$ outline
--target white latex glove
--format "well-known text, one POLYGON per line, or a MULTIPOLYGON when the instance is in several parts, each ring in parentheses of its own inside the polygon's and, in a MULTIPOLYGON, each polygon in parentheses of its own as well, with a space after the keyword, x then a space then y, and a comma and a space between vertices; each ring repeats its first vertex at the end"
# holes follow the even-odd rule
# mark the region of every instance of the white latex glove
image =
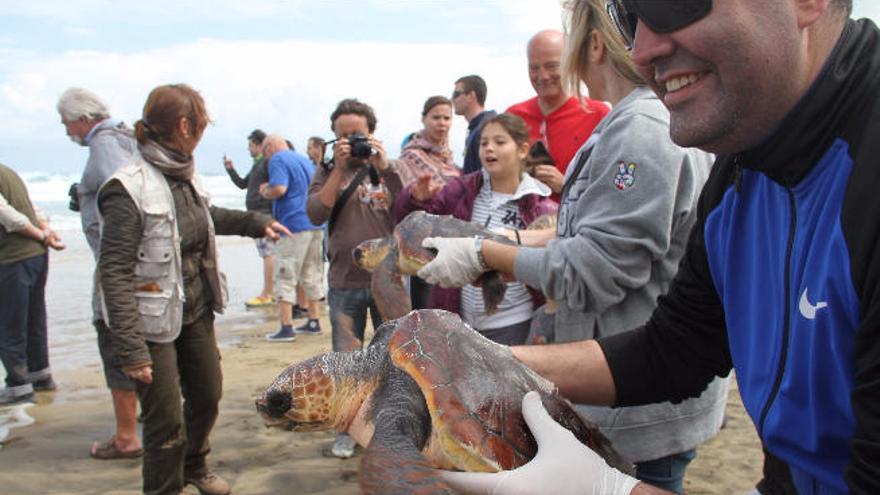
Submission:
POLYGON ((422 247, 437 249, 437 256, 417 272, 418 276, 431 284, 439 285, 444 288, 462 287, 477 280, 484 271, 477 253, 474 238, 452 238, 430 237, 423 240, 422 247))
POLYGON ((557 495, 629 495, 638 480, 610 467, 600 456, 578 441, 571 432, 567 430, 550 417, 543 405, 537 392, 529 392, 524 397, 522 407, 523 415, 538 444, 538 453, 532 461, 514 470, 495 473, 472 473, 440 471, 442 479, 453 488, 465 494, 494 495, 518 495, 550 493, 557 495))

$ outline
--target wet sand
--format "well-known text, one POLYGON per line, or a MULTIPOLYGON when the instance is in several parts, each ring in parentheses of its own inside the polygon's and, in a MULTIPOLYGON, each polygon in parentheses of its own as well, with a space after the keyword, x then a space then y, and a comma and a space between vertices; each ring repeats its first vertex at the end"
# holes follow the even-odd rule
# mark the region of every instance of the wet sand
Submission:
MULTIPOLYGON (((333 442, 333 433, 292 433, 264 427, 253 406, 254 397, 288 364, 330 349, 329 324, 325 314, 322 318, 323 335, 299 336, 294 343, 268 343, 263 336, 275 329, 275 315, 261 309, 221 323, 217 329, 223 359, 224 391, 220 416, 212 437, 213 450, 209 458, 210 465, 229 481, 237 494, 267 494, 288 493, 338 495, 358 493, 357 476, 359 456, 345 461, 321 457, 321 449, 333 442)), ((88 449, 91 441, 107 438, 111 432, 113 419, 109 394, 105 388, 100 367, 96 364, 79 369, 57 371, 58 392, 40 394, 38 404, 26 410, 37 420, 33 425, 13 429, 0 450, 0 492, 7 494, 134 494, 140 492, 140 462, 136 460, 99 461, 89 458, 88 449)), ((726 427, 717 438, 700 447, 698 457, 689 470, 685 489, 692 494, 719 494, 744 493, 753 487, 760 474, 761 452, 752 427, 740 403, 736 389, 732 387, 726 427)), ((183 493, 196 494, 192 486, 183 493)))

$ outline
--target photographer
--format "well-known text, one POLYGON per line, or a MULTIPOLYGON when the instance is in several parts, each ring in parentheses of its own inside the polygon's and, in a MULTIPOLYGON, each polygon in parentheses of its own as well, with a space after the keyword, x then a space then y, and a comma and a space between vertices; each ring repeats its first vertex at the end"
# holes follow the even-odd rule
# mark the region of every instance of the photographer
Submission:
MULTIPOLYGON (((340 102, 331 116, 331 127, 337 139, 334 146, 332 164, 319 167, 309 187, 307 213, 312 223, 316 225, 328 223, 329 237, 329 288, 328 299, 334 351, 348 351, 362 348, 368 308, 375 329, 380 325, 381 319, 369 289, 371 274, 354 265, 351 254, 353 248, 364 240, 391 235, 394 223, 391 208, 397 194, 402 188, 397 162, 389 161, 383 146, 373 135, 377 120, 371 107, 355 99, 345 99, 340 102)), ((344 459, 354 454, 354 442, 346 433, 341 433, 327 454, 344 459)))

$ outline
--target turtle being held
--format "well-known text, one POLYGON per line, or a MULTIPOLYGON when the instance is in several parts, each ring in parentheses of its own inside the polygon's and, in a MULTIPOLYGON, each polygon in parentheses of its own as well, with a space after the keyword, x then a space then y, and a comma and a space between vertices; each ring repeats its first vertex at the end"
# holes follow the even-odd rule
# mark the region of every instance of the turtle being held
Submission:
POLYGON ((347 431, 366 448, 358 475, 362 490, 368 494, 452 493, 438 476, 436 469, 488 472, 513 469, 533 459, 538 447, 521 414, 522 397, 530 390, 538 391, 549 414, 611 465, 625 471, 631 470, 596 427, 578 415, 552 384, 515 359, 508 347, 493 343, 462 322, 457 315, 441 310, 418 310, 381 326, 371 344, 365 350, 324 354, 291 366, 282 372, 255 403, 267 425, 301 431, 332 429, 347 431))
MULTIPOLYGON (((371 292, 384 321, 401 317, 412 309, 409 295, 404 286, 402 275, 414 275, 435 257, 436 251, 422 246, 422 241, 429 237, 477 237, 510 244, 516 244, 506 237, 474 224, 451 216, 430 214, 423 211, 414 211, 405 217, 395 228, 390 237, 367 240, 359 244, 352 252, 354 263, 361 268, 372 272, 371 283, 371 292)), ((477 283, 481 287, 487 315, 495 313, 506 292, 506 283, 498 271, 488 271, 481 276, 477 283)))

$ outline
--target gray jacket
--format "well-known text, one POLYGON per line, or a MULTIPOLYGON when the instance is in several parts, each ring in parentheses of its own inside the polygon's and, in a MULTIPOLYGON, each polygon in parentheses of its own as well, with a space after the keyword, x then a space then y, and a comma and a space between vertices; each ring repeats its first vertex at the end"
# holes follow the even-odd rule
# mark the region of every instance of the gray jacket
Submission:
POLYGON ((97 262, 100 243, 100 229, 97 205, 97 194, 100 187, 123 165, 127 163, 136 149, 136 144, 131 130, 122 123, 111 119, 105 119, 96 126, 86 143, 89 148, 89 157, 78 187, 78 191, 82 228, 95 259, 97 262))
MULTIPOLYGON (((645 323, 656 305, 656 298, 665 292, 675 274, 696 216, 697 200, 712 164, 713 156, 695 149, 678 148, 669 137, 669 112, 648 88, 638 88, 618 103, 599 125, 569 165, 568 174, 573 174, 577 160, 589 152, 585 165, 571 181, 570 189, 560 205, 556 238, 543 249, 520 249, 515 264, 516 278, 558 302, 555 326, 556 342, 578 341, 623 332, 645 323)), ((617 409, 582 406, 585 413, 601 427, 624 456, 635 462, 650 460, 687 450, 716 434, 723 416, 728 382, 718 379, 701 397, 675 405, 668 403, 617 409)))

